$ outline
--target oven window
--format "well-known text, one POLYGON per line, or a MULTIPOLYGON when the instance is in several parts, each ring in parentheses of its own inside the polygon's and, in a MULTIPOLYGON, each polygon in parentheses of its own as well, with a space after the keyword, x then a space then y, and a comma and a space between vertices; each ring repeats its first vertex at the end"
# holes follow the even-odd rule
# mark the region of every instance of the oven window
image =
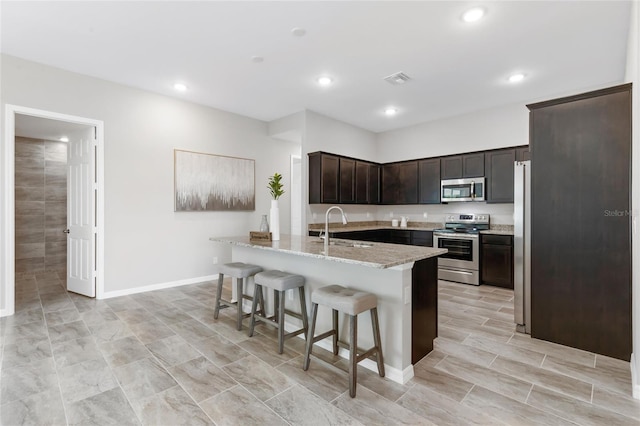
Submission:
POLYGON ((438 237, 438 248, 447 248, 449 252, 439 257, 467 261, 473 261, 473 241, 468 239, 462 239, 446 238, 438 237))

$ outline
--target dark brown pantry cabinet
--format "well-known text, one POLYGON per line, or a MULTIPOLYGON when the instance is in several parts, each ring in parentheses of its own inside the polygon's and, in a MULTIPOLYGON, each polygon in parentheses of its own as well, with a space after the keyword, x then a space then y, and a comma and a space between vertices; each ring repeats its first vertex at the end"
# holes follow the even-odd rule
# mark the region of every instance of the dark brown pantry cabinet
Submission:
POLYGON ((631 83, 593 92, 530 105, 531 191, 531 333, 533 337, 629 361, 631 352, 631 243, 630 239, 631 106, 631 83))

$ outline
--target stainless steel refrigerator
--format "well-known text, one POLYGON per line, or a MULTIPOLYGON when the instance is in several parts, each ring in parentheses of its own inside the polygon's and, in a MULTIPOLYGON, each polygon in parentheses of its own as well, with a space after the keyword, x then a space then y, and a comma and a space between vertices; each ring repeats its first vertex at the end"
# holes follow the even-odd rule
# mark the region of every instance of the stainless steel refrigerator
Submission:
POLYGON ((516 161, 514 168, 514 252, 514 313, 517 331, 522 333, 531 334, 531 206, 531 161, 516 161))

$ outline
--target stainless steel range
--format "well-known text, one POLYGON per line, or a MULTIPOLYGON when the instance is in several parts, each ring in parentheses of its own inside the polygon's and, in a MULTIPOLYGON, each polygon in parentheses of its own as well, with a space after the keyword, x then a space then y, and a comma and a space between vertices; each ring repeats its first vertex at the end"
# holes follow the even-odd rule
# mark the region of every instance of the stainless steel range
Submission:
POLYGON ((448 253, 440 256, 438 260, 438 279, 452 281, 474 285, 480 285, 479 264, 480 251, 479 246, 479 231, 489 229, 489 222, 490 218, 488 214, 470 214, 446 214, 445 219, 445 228, 434 230, 434 247, 449 249, 448 253))

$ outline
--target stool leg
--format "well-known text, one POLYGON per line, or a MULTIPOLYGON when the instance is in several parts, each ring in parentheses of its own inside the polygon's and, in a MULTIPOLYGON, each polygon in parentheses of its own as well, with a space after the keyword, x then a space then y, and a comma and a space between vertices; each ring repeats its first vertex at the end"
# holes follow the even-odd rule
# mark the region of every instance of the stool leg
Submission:
POLYGON ((258 300, 258 296, 261 292, 261 287, 259 284, 255 284, 254 289, 254 297, 253 297, 251 313, 250 318, 249 333, 249 337, 252 337, 253 335, 255 324, 255 317, 257 306, 258 300))
POLYGON ((224 275, 220 273, 219 276, 218 280, 218 284, 216 294, 216 299, 214 311, 214 319, 217 319, 219 315, 220 306, 220 302, 222 293, 223 281, 224 275))
POLYGON ((336 355, 338 354, 338 325, 339 327, 338 320, 338 311, 334 309, 332 311, 332 315, 333 327, 334 333, 332 337, 333 343, 333 354, 336 355))
POLYGON ((236 278, 237 306, 237 330, 242 330, 242 321, 243 317, 242 313, 243 293, 243 278, 236 278))
POLYGON ((302 287, 299 287, 299 294, 301 306, 301 313, 305 339, 307 338, 308 334, 308 319, 306 307, 305 291, 304 286, 300 286, 302 287))
MULTIPOLYGON (((260 304, 261 308, 259 312, 261 313, 262 317, 266 318, 266 313, 263 293, 263 289, 261 285, 260 287, 260 294, 259 292, 260 298, 260 304)), ((254 298, 256 297, 254 294, 254 298)))
POLYGON ((307 371, 309 367, 310 361, 310 356, 312 352, 312 348, 314 339, 314 335, 317 313, 318 304, 312 302, 311 311, 311 321, 307 337, 306 342, 305 356, 303 364, 303 370, 307 371))
POLYGON ((278 327, 278 348, 279 354, 283 354, 284 344, 285 320, 285 291, 279 291, 279 299, 280 299, 278 327))
POLYGON ((274 297, 274 321, 277 322, 279 321, 279 299, 277 290, 275 290, 273 291, 274 297))
POLYGON ((354 315, 350 317, 350 344, 349 351, 350 349, 349 360, 349 393, 352 398, 356 396, 357 367, 357 317, 358 316, 354 315))
POLYGON ((371 315, 372 325, 373 331, 374 343, 377 349, 376 358, 378 370, 380 377, 385 377, 385 372, 383 358, 379 326, 378 320, 377 307, 370 310, 371 315))

